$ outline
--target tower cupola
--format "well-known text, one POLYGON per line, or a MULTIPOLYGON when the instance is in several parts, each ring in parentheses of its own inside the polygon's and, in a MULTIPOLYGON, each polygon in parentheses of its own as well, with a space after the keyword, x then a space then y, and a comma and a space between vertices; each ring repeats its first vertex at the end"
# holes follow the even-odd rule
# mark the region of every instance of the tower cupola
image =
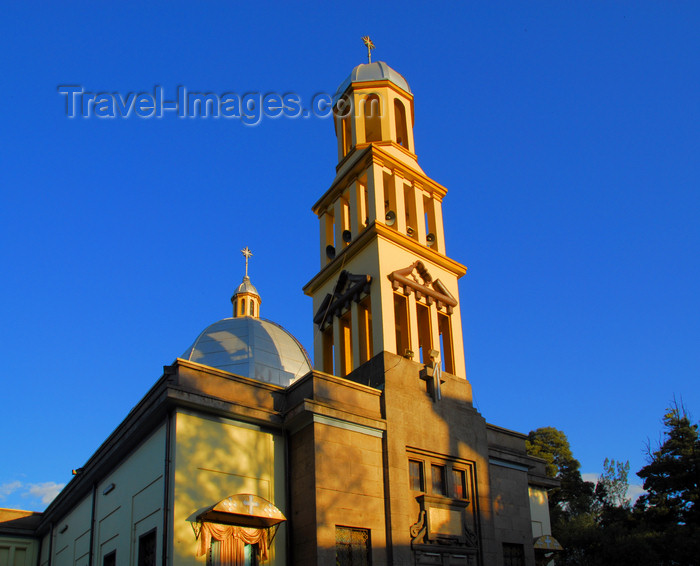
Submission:
POLYGON ((259 319, 260 313, 261 298, 257 290, 251 281, 248 275, 248 260, 253 255, 247 246, 241 252, 245 257, 245 274, 243 280, 236 289, 231 299, 233 310, 233 317, 236 318, 248 316, 259 319))
POLYGON ((413 138, 413 95, 405 78, 383 61, 357 65, 338 88, 334 97, 334 121, 338 145, 338 157, 341 164, 350 158, 352 154, 372 143, 383 147, 411 165, 416 165, 416 159, 413 138))

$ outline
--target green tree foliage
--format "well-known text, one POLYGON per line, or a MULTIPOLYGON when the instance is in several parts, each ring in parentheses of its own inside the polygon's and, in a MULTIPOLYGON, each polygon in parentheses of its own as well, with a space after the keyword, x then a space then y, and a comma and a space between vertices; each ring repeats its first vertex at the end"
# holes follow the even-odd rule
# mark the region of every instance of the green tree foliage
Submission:
POLYGON ((648 520, 655 522, 660 528, 683 524, 700 526, 700 443, 697 424, 692 424, 685 408, 675 402, 663 417, 664 431, 663 441, 656 451, 649 450, 649 463, 638 472, 638 476, 644 480, 643 487, 648 492, 637 501, 637 509, 644 512, 648 520))
POLYGON ((634 512, 640 529, 644 531, 650 543, 650 551, 659 556, 659 564, 668 564, 687 566, 700 564, 700 440, 697 424, 692 424, 690 416, 682 404, 674 402, 663 417, 664 428, 662 441, 656 450, 648 449, 649 463, 636 474, 644 480, 643 486, 647 493, 640 497, 635 505, 634 512))
POLYGON ((560 487, 549 491, 550 515, 553 525, 559 525, 570 521, 575 517, 585 518, 593 503, 594 491, 594 484, 590 482, 584 482, 580 473, 580 464, 573 456, 568 439, 564 433, 552 427, 544 427, 530 432, 526 443, 528 454, 545 459, 547 476, 558 478, 561 482, 560 487))
POLYGON ((600 476, 596 485, 595 492, 596 501, 602 513, 605 509, 617 508, 630 509, 630 500, 627 496, 627 492, 629 487, 628 479, 628 475, 630 467, 629 460, 624 463, 606 458, 603 464, 604 471, 600 476))
POLYGON ((683 406, 675 403, 666 412, 663 419, 663 435, 657 449, 648 451, 649 461, 637 474, 643 479, 646 492, 632 508, 627 497, 629 463, 606 459, 603 465, 604 470, 595 486, 581 479, 578 462, 574 458, 565 433, 549 427, 530 432, 527 445, 530 454, 546 459, 548 475, 561 479, 561 487, 550 492, 550 513, 553 533, 565 549, 556 559, 557 566, 700 566, 700 433, 683 406))

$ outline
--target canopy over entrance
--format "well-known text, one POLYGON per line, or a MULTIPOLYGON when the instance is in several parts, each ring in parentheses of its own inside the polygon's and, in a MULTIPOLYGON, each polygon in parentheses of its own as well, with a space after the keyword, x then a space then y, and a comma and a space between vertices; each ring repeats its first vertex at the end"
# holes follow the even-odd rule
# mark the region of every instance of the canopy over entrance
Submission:
POLYGON ((561 545, 553 536, 549 535, 542 535, 544 536, 537 537, 534 541, 534 546, 535 550, 539 550, 547 552, 557 551, 561 551, 564 549, 561 545))
POLYGON ((281 511, 274 505, 262 497, 251 494, 237 494, 228 497, 201 512, 197 517, 197 522, 201 523, 205 522, 256 528, 269 528, 287 520, 281 511))

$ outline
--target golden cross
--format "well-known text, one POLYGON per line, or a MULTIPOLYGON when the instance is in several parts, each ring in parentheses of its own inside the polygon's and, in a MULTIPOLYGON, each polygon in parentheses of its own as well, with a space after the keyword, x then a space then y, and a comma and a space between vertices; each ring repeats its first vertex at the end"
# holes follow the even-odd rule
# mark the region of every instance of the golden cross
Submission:
POLYGON ((241 252, 245 257, 245 276, 248 276, 248 264, 249 258, 253 256, 253 254, 250 249, 246 246, 241 252))
POLYGON ((368 53, 368 62, 371 63, 371 50, 376 48, 369 36, 363 36, 362 39, 364 43, 367 47, 368 53))

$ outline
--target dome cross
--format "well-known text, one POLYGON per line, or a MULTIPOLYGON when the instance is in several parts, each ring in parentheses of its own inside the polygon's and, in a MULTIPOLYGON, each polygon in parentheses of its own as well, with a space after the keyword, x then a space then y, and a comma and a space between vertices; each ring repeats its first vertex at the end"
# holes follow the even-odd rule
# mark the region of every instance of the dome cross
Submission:
POLYGON ((253 256, 253 254, 251 250, 246 246, 241 252, 245 257, 245 275, 247 278, 248 274, 248 268, 249 258, 253 256))
POLYGON ((371 50, 376 48, 369 36, 363 36, 362 39, 364 43, 367 48, 368 56, 368 62, 371 63, 371 50))

